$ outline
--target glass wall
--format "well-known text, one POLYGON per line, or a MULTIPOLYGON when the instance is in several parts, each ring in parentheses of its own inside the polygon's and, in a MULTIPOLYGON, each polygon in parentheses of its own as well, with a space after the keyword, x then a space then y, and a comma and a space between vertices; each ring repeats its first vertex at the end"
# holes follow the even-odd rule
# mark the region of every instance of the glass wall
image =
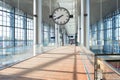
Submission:
POLYGON ((6 48, 19 46, 23 46, 32 45, 33 39, 33 20, 27 17, 27 14, 18 9, 8 5, 9 4, 3 3, 5 2, 0 1, 0 48, 6 48))
POLYGON ((15 7, 11 6, 8 4, 2 1, 6 1, 4 0, 0 0, 0 68, 4 65, 5 65, 21 61, 22 60, 26 59, 32 56, 32 52, 33 54, 31 47, 32 49, 33 41, 33 21, 32 16, 28 15, 30 14, 25 13, 21 10, 15 7), (29 51, 27 50, 31 51, 27 53, 26 51, 29 51))
POLYGON ((0 48, 10 47, 14 46, 12 45, 13 41, 12 36, 10 36, 12 27, 11 28, 10 21, 10 13, 11 7, 8 5, 5 6, 4 3, 3 4, 0 0, 0 48))
POLYGON ((51 45, 54 45, 55 41, 55 27, 51 26, 50 27, 50 41, 51 45))
POLYGON ((103 18, 103 21, 99 21, 97 22, 93 25, 91 25, 90 32, 91 39, 90 43, 91 45, 91 49, 96 53, 102 53, 100 52, 104 53, 108 53, 106 54, 110 53, 108 54, 115 53, 120 53, 120 9, 118 10, 113 12, 109 14, 103 18))
POLYGON ((26 38, 27 45, 33 45, 33 20, 29 18, 27 18, 27 27, 26 31, 27 35, 27 40, 26 38))
POLYGON ((46 46, 50 46, 54 45, 55 41, 55 27, 47 24, 45 23, 43 23, 43 45, 46 46))
POLYGON ((43 32, 44 36, 43 42, 45 42, 43 44, 44 46, 48 46, 49 44, 49 26, 46 24, 45 23, 43 29, 44 27, 43 31, 44 30, 43 32))

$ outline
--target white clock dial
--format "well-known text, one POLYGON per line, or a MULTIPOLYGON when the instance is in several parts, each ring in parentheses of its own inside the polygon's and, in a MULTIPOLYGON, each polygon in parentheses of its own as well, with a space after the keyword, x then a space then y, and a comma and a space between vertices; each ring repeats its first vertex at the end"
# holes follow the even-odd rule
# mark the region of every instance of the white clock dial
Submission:
POLYGON ((70 18, 70 14, 68 10, 64 8, 60 7, 56 9, 55 10, 53 13, 52 18, 53 16, 53 20, 56 24, 60 25, 63 25, 67 23, 68 22, 70 18))

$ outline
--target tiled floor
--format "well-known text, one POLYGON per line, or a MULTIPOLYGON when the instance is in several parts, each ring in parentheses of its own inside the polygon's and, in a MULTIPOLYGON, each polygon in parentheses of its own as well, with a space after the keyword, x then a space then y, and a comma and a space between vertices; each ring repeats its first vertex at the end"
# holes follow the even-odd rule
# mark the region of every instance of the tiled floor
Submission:
POLYGON ((5 69, 1 71, 0 72, 0 80, 87 80, 87 76, 85 71, 84 66, 81 59, 80 54, 80 50, 77 46, 76 48, 73 46, 68 46, 64 47, 61 47, 47 52, 37 56, 33 58, 20 63, 13 66, 9 68, 5 69))

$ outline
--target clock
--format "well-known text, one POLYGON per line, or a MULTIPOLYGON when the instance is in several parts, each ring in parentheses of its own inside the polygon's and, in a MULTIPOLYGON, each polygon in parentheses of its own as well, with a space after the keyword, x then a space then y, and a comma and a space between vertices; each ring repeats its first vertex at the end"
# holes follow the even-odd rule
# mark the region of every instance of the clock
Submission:
POLYGON ((58 8, 57 8, 53 11, 52 18, 55 23, 59 25, 65 25, 70 19, 70 13, 69 12, 66 8, 60 7, 58 8))

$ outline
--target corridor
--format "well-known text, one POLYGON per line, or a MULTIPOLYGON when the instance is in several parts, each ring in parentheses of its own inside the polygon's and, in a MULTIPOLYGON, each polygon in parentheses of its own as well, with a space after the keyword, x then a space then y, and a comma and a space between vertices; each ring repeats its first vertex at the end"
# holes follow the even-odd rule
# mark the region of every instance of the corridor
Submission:
POLYGON ((73 46, 67 46, 63 47, 60 47, 49 51, 42 54, 36 56, 32 58, 25 61, 19 63, 13 66, 0 71, 0 80, 88 80, 88 76, 84 65, 85 62, 85 60, 83 64, 83 60, 85 59, 81 58, 80 52, 82 52, 82 48, 73 46))

